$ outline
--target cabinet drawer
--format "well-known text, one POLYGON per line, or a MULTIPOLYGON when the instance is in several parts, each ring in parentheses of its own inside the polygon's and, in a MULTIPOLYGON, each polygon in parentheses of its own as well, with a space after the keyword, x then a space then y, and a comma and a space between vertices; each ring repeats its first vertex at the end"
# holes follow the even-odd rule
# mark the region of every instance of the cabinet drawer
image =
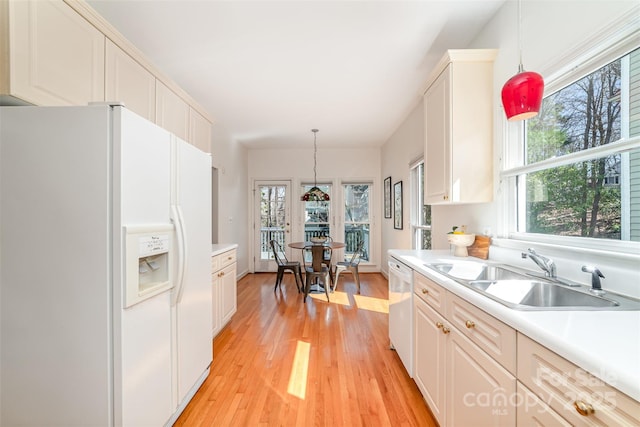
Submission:
POLYGON ((237 258, 235 249, 233 249, 214 256, 212 258, 212 273, 222 269, 227 266, 232 264, 236 262, 237 258))
POLYGON ((516 331, 512 328, 491 316, 482 310, 451 293, 447 299, 447 318, 449 322, 480 347, 512 374, 516 374, 516 331))
POLYGON ((428 278, 414 271, 414 292, 416 295, 427 303, 442 315, 444 315, 446 294, 446 290, 428 278))
POLYGON ((211 269, 212 273, 216 272, 216 271, 220 270, 221 266, 220 265, 220 255, 215 255, 217 256, 212 256, 211 261, 211 269))
POLYGON ((518 400, 517 413, 516 417, 518 426, 553 426, 570 427, 571 425, 542 401, 533 393, 518 381, 517 386, 518 400))
POLYGON ((572 424, 578 426, 635 426, 640 425, 640 403, 634 400, 546 348, 535 342, 522 334, 518 334, 518 379, 560 415, 572 424), (589 412, 582 416, 577 409, 578 405, 589 412))
POLYGON ((223 268, 236 262, 236 251, 235 249, 223 253, 218 255, 220 259, 220 268, 223 268))

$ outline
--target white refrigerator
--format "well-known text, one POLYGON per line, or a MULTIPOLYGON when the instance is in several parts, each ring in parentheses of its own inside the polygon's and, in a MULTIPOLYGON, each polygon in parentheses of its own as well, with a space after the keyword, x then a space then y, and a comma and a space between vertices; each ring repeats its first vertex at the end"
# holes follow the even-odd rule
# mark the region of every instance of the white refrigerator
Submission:
POLYGON ((210 259, 211 211, 211 157, 121 106, 92 105, 84 107, 0 107, 0 425, 43 426, 156 426, 171 425, 206 378, 212 361, 210 259))

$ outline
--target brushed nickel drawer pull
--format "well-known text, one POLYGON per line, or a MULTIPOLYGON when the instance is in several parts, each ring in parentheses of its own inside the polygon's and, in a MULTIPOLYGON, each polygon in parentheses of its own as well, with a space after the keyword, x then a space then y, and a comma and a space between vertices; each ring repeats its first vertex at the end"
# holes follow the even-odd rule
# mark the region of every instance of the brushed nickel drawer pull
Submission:
POLYGON ((583 416, 587 416, 594 413, 595 411, 592 405, 580 400, 574 402, 574 406, 579 414, 583 416))

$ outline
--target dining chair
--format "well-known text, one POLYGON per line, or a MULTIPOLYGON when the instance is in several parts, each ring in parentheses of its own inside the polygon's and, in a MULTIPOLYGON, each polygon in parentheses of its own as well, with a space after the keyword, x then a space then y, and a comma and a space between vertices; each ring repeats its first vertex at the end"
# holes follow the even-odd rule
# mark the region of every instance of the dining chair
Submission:
POLYGON ((295 277, 298 293, 300 293, 304 287, 304 282, 302 277, 300 261, 289 261, 281 245, 275 240, 271 240, 270 242, 275 260, 278 266, 276 282, 274 289, 274 293, 280 284, 281 287, 281 282, 285 271, 288 270, 292 271, 295 277))
MULTIPOLYGON (((328 270, 329 268, 329 273, 332 285, 333 287, 334 281, 334 277, 332 265, 332 250, 330 247, 326 247, 324 252, 323 255, 323 259, 322 263, 327 266, 328 270)), ((326 235, 326 242, 328 243, 333 242, 332 236, 326 235)))
MULTIPOLYGON (((318 285, 323 287, 327 297, 327 301, 329 302, 329 288, 331 285, 329 268, 323 264, 324 253, 327 248, 322 245, 309 245, 305 247, 303 255, 303 261, 305 264, 305 276, 304 297, 303 302, 306 302, 307 296, 311 289, 312 284, 318 285)), ((327 249, 331 252, 331 247, 327 249)))
POLYGON ((360 294, 360 282, 359 275, 358 266, 360 262, 363 249, 364 245, 364 240, 361 240, 351 257, 348 261, 341 261, 336 263, 334 277, 333 286, 332 290, 334 291, 337 286, 339 276, 341 272, 350 272, 353 276, 357 286, 357 293, 360 294))

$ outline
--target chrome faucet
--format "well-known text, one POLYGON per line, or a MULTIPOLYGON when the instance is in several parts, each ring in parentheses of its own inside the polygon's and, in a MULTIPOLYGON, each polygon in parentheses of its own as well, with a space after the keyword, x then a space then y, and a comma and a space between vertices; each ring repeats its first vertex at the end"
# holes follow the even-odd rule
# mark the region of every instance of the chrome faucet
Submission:
POLYGON ((537 254, 533 248, 529 248, 527 253, 522 253, 522 258, 526 258, 528 257, 534 261, 545 273, 545 277, 556 278, 556 268, 555 264, 553 260, 544 256, 537 254))
POLYGON ((600 278, 605 278, 598 268, 592 266, 588 266, 584 265, 586 266, 582 266, 582 271, 592 274, 592 287, 590 291, 597 295, 601 295, 605 292, 602 290, 600 278))

